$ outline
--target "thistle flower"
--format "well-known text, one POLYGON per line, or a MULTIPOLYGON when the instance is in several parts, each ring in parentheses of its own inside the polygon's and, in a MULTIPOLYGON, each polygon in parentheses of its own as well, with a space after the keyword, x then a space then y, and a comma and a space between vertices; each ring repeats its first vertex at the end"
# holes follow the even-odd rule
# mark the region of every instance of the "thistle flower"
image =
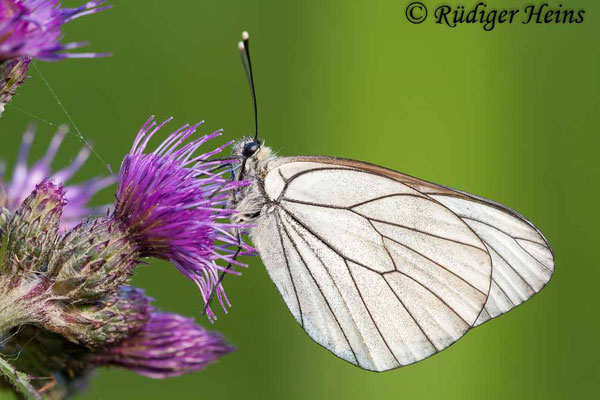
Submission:
MULTIPOLYGON (((87 147, 83 147, 72 163, 67 167, 53 173, 51 169, 51 164, 67 132, 66 126, 61 126, 53 137, 45 155, 30 168, 27 165, 28 156, 34 137, 34 130, 32 126, 24 133, 17 160, 10 182, 2 183, 3 167, 0 163, 0 206, 4 207, 13 212, 21 205, 24 200, 41 181, 48 178, 58 182, 65 183, 80 169, 90 155, 90 151, 87 147)), ((63 208, 62 224, 63 228, 68 229, 74 226, 90 215, 101 215, 106 213, 107 207, 88 207, 87 203, 97 192, 114 183, 116 179, 111 176, 94 178, 79 184, 65 186, 66 197, 69 203, 63 208)))
MULTIPOLYGON (((234 168, 229 159, 209 159, 231 143, 204 154, 197 154, 198 149, 209 140, 220 135, 220 131, 194 139, 189 139, 199 125, 184 126, 170 135, 152 153, 144 153, 149 141, 168 120, 158 125, 151 118, 140 130, 129 153, 125 156, 120 170, 114 211, 103 216, 84 220, 69 230, 61 232, 60 225, 69 206, 67 199, 69 192, 58 181, 68 179, 86 159, 87 151, 83 150, 71 166, 53 175, 57 181, 45 178, 50 174, 50 163, 65 135, 62 128, 53 139, 46 155, 30 169, 26 165, 27 154, 33 138, 33 132, 26 134, 10 185, 0 185, 0 330, 0 334, 8 332, 20 338, 18 326, 35 325, 40 337, 19 350, 22 360, 31 364, 14 363, 28 375, 37 367, 44 369, 43 376, 52 376, 59 396, 73 391, 73 378, 82 383, 93 366, 119 365, 151 377, 161 378, 198 370, 232 350, 218 334, 208 332, 188 319, 177 315, 154 312, 142 291, 124 285, 142 257, 155 257, 169 260, 185 275, 198 285, 206 304, 215 292, 224 309, 229 304, 222 288, 220 274, 233 271, 236 255, 253 251, 239 239, 242 226, 226 222, 234 211, 227 209, 227 201, 232 190, 247 184, 223 177, 234 168), (44 348, 57 350, 45 355, 44 348)), ((14 367, 0 359, 0 370, 24 395, 30 395, 31 381, 15 381, 14 367)), ((3 351, 13 341, 9 334, 0 342, 3 351)), ((81 198, 89 199, 90 191, 81 190, 81 198)), ((207 305, 209 318, 215 316, 207 305)))
MULTIPOLYGON (((19 354, 12 362, 14 367, 30 376, 47 377, 43 380, 34 380, 30 382, 38 389, 51 386, 50 398, 62 398, 65 393, 74 392, 81 388, 96 367, 113 366, 122 367, 151 378, 165 378, 198 371, 234 350, 218 332, 208 331, 188 318, 174 314, 154 311, 147 315, 145 322, 138 326, 131 325, 128 335, 120 341, 91 348, 78 345, 53 332, 31 325, 14 329, 0 339, 0 351, 5 354, 19 354), (54 385, 48 385, 48 379, 54 381, 54 385)), ((128 288, 134 293, 140 290, 135 288, 128 288)), ((142 300, 143 308, 148 305, 142 300)))
POLYGON ((86 42, 77 42, 61 44, 62 35, 61 31, 62 25, 81 16, 96 13, 112 6, 101 6, 106 1, 89 1, 78 8, 61 8, 59 0, 0 0, 0 61, 21 56, 26 56, 48 61, 53 61, 68 58, 97 57, 107 55, 102 53, 73 53, 63 52, 85 46, 86 42))
MULTIPOLYGON (((197 151, 205 142, 223 133, 218 131, 184 143, 201 123, 191 126, 185 125, 170 135, 151 153, 143 153, 149 141, 170 119, 157 125, 151 117, 140 130, 129 153, 123 160, 119 175, 115 209, 112 218, 122 222, 139 245, 142 256, 150 256, 170 260, 179 271, 197 284, 206 303, 215 292, 224 310, 230 305, 220 282, 219 273, 235 271, 220 265, 216 261, 240 265, 234 258, 234 254, 239 245, 246 252, 252 250, 239 240, 238 230, 243 227, 225 222, 233 211, 225 208, 230 191, 247 183, 228 180, 222 175, 229 172, 226 167, 231 160, 208 160, 233 142, 227 143, 210 152, 198 155, 197 151)), ((214 319, 215 315, 207 304, 207 313, 210 319, 214 319)))
MULTIPOLYGON (((67 299, 71 302, 92 302, 113 294, 118 287, 125 283, 143 257, 155 257, 169 260, 185 275, 199 286, 206 303, 214 292, 224 306, 229 305, 219 278, 221 271, 235 273, 226 263, 242 265, 233 259, 239 248, 245 253, 251 249, 239 240, 238 226, 224 221, 233 212, 225 207, 230 190, 246 183, 231 181, 223 177, 227 160, 207 160, 230 143, 204 154, 196 155, 198 148, 208 140, 220 135, 220 131, 186 142, 198 126, 184 126, 171 135, 151 154, 143 153, 148 141, 167 121, 158 126, 150 119, 141 130, 129 154, 124 158, 120 172, 114 213, 108 216, 86 220, 63 234, 59 235, 56 228, 42 238, 48 246, 31 245, 24 232, 29 232, 25 219, 11 217, 7 249, 16 257, 4 257, 8 266, 16 271, 30 271, 44 269, 42 275, 35 275, 35 281, 45 278, 53 284, 48 289, 54 297, 67 299), (35 262, 21 263, 11 261, 31 258, 33 253, 37 257, 35 262), (37 247, 45 249, 43 261, 34 251, 37 247)), ((30 170, 26 169, 24 160, 31 140, 27 135, 13 179, 18 185, 10 185, 6 191, 5 203, 9 209, 19 202, 27 184, 48 174, 48 166, 64 134, 62 130, 53 141, 46 156, 30 170)), ((58 179, 68 177, 78 165, 77 160, 73 166, 54 175, 58 179)), ((66 213, 71 205, 61 204, 58 208, 66 213)), ((208 318, 214 318, 212 311, 207 308, 208 318)), ((69 187, 65 187, 66 196, 69 197, 69 187)))
POLYGON ((93 354, 92 363, 99 366, 107 365, 120 366, 148 377, 155 378, 163 378, 181 375, 203 369, 224 355, 233 351, 234 347, 227 345, 220 333, 208 331, 199 325, 195 324, 192 319, 169 313, 154 312, 145 326, 135 334, 119 343, 104 350, 93 354))

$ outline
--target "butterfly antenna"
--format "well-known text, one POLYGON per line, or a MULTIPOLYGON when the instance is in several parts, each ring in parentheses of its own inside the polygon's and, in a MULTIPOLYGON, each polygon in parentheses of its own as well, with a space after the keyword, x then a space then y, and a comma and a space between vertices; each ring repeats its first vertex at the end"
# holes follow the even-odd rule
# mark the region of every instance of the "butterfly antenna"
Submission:
POLYGON ((249 46, 249 34, 245 30, 242 34, 242 41, 238 44, 241 54, 242 61, 246 74, 250 88, 252 97, 254 112, 255 131, 254 140, 256 141, 258 137, 258 116, 256 96, 255 88, 254 84, 252 64, 251 62, 249 46))
MULTIPOLYGON (((245 30, 242 34, 242 41, 240 41, 238 45, 241 55, 242 62, 248 81, 251 92, 253 104, 254 113, 255 131, 254 140, 258 140, 258 115, 255 89, 254 84, 253 73, 249 49, 249 35, 245 30)), ((211 304, 217 289, 223 280, 227 272, 231 270, 233 266, 233 262, 229 262, 226 268, 221 273, 216 284, 212 289, 204 307, 202 314, 204 316, 211 304)), ((231 260, 235 261, 239 255, 242 249, 242 241, 241 234, 238 230, 237 239, 237 249, 231 260)), ((233 164, 228 164, 231 168, 231 174, 232 180, 235 175, 233 164)), ((246 158, 242 160, 242 170, 243 172, 246 158)))

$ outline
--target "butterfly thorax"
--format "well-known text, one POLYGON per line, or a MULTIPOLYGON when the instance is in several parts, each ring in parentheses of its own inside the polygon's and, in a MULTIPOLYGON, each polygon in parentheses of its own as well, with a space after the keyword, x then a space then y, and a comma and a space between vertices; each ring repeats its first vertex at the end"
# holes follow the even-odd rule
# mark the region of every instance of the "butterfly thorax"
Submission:
POLYGON ((262 145, 251 157, 243 157, 243 150, 247 143, 254 141, 252 138, 244 138, 234 144, 232 152, 234 157, 242 159, 241 165, 235 173, 234 179, 249 181, 248 185, 242 187, 232 191, 229 202, 229 207, 238 211, 231 217, 232 223, 239 224, 251 224, 259 217, 261 209, 266 204, 267 200, 262 188, 262 183, 268 171, 267 167, 270 162, 277 158, 269 147, 262 145))

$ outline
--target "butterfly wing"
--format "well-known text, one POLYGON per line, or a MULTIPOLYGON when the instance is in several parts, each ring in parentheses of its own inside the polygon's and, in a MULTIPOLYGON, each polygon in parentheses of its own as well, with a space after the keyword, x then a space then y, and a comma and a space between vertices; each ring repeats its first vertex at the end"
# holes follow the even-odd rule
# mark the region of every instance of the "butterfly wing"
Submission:
POLYGON ((506 312, 528 300, 543 288, 549 282, 554 270, 554 255, 550 245, 542 233, 532 223, 519 213, 501 204, 483 197, 426 181, 375 165, 352 160, 322 157, 294 157, 295 160, 319 160, 324 163, 366 170, 388 176, 436 200, 457 214, 482 240, 492 259, 492 278, 490 292, 485 307, 475 325, 479 325, 506 312))
POLYGON ((251 234, 270 275, 295 318, 315 341, 345 360, 368 370, 383 371, 413 363, 444 349, 464 335, 481 317, 491 287, 492 259, 485 244, 467 223, 442 203, 392 176, 369 168, 368 164, 321 157, 296 157, 278 159, 271 163, 261 188, 269 201, 251 234))
POLYGON ((465 192, 425 182, 421 184, 413 184, 414 187, 443 204, 454 212, 469 225, 485 244, 492 259, 492 280, 489 296, 483 311, 476 322, 476 326, 508 311, 531 298, 547 284, 554 272, 554 256, 551 248, 544 236, 532 223, 519 213, 499 203, 465 192))
POLYGON ((351 168, 361 169, 390 177, 436 200, 457 214, 482 240, 492 259, 492 277, 490 290, 487 302, 475 325, 478 325, 500 315, 525 302, 542 289, 550 279, 554 270, 554 255, 550 245, 540 230, 519 213, 501 204, 479 196, 426 181, 375 165, 352 160, 324 157, 309 157, 284 158, 276 161, 278 165, 290 162, 314 162, 351 168))

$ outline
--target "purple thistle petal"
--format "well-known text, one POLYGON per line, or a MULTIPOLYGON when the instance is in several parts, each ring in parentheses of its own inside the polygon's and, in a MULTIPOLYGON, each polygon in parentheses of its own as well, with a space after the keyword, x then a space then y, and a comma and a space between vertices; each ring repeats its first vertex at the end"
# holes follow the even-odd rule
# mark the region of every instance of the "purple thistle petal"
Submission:
MULTIPOLYGON (((237 243, 237 233, 241 226, 229 224, 229 217, 233 211, 225 207, 231 190, 247 183, 233 182, 212 170, 216 167, 232 160, 215 160, 205 163, 200 161, 217 152, 213 151, 197 156, 193 156, 199 147, 210 139, 220 135, 221 130, 186 142, 201 123, 192 126, 186 125, 173 132, 152 153, 144 153, 149 141, 170 119, 157 125, 152 116, 141 128, 128 155, 124 158, 120 169, 115 209, 113 217, 125 223, 141 248, 142 255, 166 259, 172 262, 181 273, 196 283, 206 304, 214 291, 226 312, 229 304, 219 280, 219 274, 226 269, 216 262, 220 260, 226 263, 233 261, 233 251, 224 251, 224 249, 235 249, 240 244, 243 254, 253 250, 244 243, 237 243)), ((217 318, 208 306, 207 313, 211 320, 217 318)))
POLYGON ((234 349, 228 345, 219 333, 209 331, 194 323, 192 319, 171 313, 153 312, 145 326, 137 333, 117 344, 93 355, 93 362, 97 365, 111 365, 124 367, 142 375, 157 379, 181 375, 203 369, 234 349))
MULTIPOLYGON (((0 171, 0 186, 5 186, 4 204, 0 204, 10 210, 18 209, 27 196, 34 190, 37 184, 48 178, 65 183, 76 173, 86 160, 90 151, 85 147, 81 150, 71 165, 55 173, 52 173, 51 164, 67 132, 66 127, 60 127, 52 139, 45 155, 30 168, 27 164, 28 157, 34 137, 34 127, 30 126, 24 134, 11 180, 3 185, 2 178, 2 171, 0 171)), ((78 224, 83 219, 95 214, 100 215, 106 213, 107 207, 90 208, 86 205, 96 193, 106 187, 112 185, 116 180, 113 176, 95 178, 79 184, 65 186, 66 197, 68 202, 63 211, 61 223, 64 229, 69 229, 78 224)))
POLYGON ((108 55, 99 53, 69 53, 64 51, 70 50, 84 46, 85 42, 78 42, 62 44, 60 42, 63 37, 61 30, 63 24, 79 17, 99 12, 112 7, 111 5, 102 6, 106 1, 90 1, 77 8, 61 8, 60 0, 0 0, 0 60, 23 56, 33 57, 47 61, 54 61, 66 58, 97 57, 108 55))

